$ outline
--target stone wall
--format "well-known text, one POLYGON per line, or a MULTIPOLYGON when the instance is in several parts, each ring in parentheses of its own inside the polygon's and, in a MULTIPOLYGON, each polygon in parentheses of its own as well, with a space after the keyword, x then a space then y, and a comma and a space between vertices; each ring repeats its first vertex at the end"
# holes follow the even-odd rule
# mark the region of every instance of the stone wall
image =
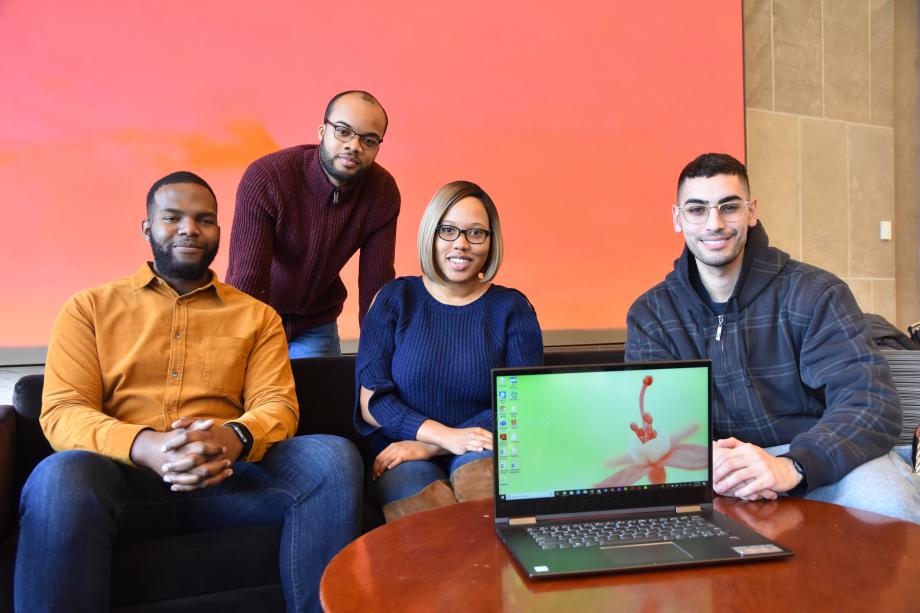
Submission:
MULTIPOLYGON (((895 207, 895 138, 896 116, 895 90, 896 6, 901 9, 899 0, 744 0, 745 76, 747 136, 747 156, 753 197, 758 198, 760 215, 773 243, 797 258, 834 272, 850 285, 861 307, 902 325, 920 317, 917 307, 916 229, 898 226, 916 224, 917 198, 906 208, 914 217, 895 207), (880 222, 893 222, 894 240, 880 239, 880 222), (896 240, 912 242, 896 253, 896 240), (898 292, 912 295, 912 301, 899 300, 898 292)), ((910 79, 917 83, 916 65, 910 79)))

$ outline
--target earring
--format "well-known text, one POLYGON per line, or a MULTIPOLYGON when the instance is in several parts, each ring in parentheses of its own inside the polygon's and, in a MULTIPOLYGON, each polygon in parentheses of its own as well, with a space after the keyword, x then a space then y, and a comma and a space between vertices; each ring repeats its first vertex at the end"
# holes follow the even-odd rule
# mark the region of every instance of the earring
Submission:
POLYGON ((675 226, 675 231, 678 232, 682 232, 682 226, 678 224, 676 225, 675 226))

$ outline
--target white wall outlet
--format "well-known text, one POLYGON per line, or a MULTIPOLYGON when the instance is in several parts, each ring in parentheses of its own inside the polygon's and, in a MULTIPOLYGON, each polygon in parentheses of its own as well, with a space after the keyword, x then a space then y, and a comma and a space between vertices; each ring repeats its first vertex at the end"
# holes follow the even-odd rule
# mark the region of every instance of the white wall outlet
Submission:
POLYGON ((892 222, 888 220, 882 220, 880 223, 880 239, 884 241, 892 240, 892 222))

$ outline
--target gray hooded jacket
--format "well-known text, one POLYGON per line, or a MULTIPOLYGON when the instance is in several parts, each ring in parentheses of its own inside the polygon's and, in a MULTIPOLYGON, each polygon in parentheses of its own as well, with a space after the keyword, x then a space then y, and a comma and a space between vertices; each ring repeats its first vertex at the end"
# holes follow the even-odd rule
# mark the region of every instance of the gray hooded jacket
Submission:
POLYGON ((723 315, 716 315, 694 289, 690 277, 696 261, 686 247, 665 280, 638 298, 628 312, 626 355, 627 361, 710 359, 713 363, 713 427, 715 438, 733 437, 763 447, 790 443, 789 455, 799 461, 805 470, 808 491, 840 479, 857 466, 890 450, 901 430, 902 413, 886 360, 874 346, 864 317, 846 283, 829 272, 791 259, 787 253, 769 246, 766 232, 759 222, 748 234, 741 274, 723 315))

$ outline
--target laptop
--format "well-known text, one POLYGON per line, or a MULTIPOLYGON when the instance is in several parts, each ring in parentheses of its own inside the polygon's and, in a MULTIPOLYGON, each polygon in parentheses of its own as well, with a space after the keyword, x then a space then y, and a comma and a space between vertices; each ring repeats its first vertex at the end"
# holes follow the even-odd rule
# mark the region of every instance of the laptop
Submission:
POLYGON ((495 512, 496 533, 529 578, 534 578, 769 559, 790 556, 792 552, 712 509, 711 361, 691 361, 493 369, 492 376, 495 512))

